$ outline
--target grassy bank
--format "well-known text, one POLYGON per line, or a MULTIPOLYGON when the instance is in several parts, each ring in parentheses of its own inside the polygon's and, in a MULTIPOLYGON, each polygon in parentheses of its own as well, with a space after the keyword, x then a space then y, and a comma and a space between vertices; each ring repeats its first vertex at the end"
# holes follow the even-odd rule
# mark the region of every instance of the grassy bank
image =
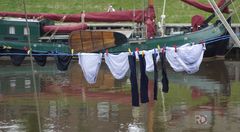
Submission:
MULTIPOLYGON (((84 10, 88 12, 106 11, 109 4, 112 4, 113 6, 116 10, 123 9, 123 10, 130 9, 142 9, 147 6, 147 0, 101 0, 103 1, 95 0, 25 0, 26 2, 27 10, 28 12, 39 13, 64 13, 62 14, 78 13, 84 10)), ((193 15, 200 14, 206 16, 210 15, 210 14, 190 6, 184 3, 179 0, 167 0, 166 11, 166 22, 169 23, 189 23, 193 15)), ((1 11, 10 11, 23 12, 22 0, 0 0, 0 7, 1 11)), ((157 15, 157 19, 159 19, 160 15, 162 14, 163 0, 155 0, 155 10, 157 15)), ((240 1, 236 0, 238 1, 235 1, 235 5, 240 5, 240 1)), ((207 2, 207 0, 197 0, 203 2, 207 2)))

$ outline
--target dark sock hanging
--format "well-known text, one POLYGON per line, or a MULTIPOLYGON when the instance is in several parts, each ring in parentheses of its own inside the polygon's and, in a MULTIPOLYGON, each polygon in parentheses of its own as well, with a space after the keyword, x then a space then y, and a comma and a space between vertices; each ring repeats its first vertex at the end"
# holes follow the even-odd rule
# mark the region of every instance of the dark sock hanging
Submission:
POLYGON ((24 60, 26 55, 23 55, 27 53, 23 50, 11 50, 11 53, 15 53, 24 54, 22 55, 10 55, 11 60, 12 64, 16 66, 20 66, 24 60))
POLYGON ((66 56, 68 55, 64 56, 66 55, 58 55, 56 56, 55 57, 56 63, 58 70, 63 71, 67 70, 70 62, 72 58, 71 56, 66 56))
POLYGON ((16 66, 20 66, 25 58, 25 55, 12 55, 10 56, 12 64, 16 66))
POLYGON ((33 56, 37 64, 41 66, 45 66, 47 58, 47 55, 36 55, 39 53, 32 53, 35 55, 33 56))
POLYGON ((163 53, 160 53, 161 62, 162 74, 162 90, 164 93, 168 93, 169 89, 169 83, 166 70, 165 61, 165 52, 161 52, 163 53))
POLYGON ((132 102, 132 106, 139 106, 139 97, 138 86, 137 82, 136 69, 136 59, 135 55, 129 55, 128 57, 130 69, 130 74, 131 88, 132 102))
POLYGON ((144 55, 139 55, 140 71, 141 71, 140 84, 140 91, 141 103, 145 103, 149 102, 148 93, 148 78, 146 74, 146 64, 145 60, 144 55))
POLYGON ((155 53, 151 56, 153 57, 154 71, 154 92, 153 90, 154 94, 154 100, 157 100, 158 90, 158 71, 156 59, 158 55, 159 54, 155 53))

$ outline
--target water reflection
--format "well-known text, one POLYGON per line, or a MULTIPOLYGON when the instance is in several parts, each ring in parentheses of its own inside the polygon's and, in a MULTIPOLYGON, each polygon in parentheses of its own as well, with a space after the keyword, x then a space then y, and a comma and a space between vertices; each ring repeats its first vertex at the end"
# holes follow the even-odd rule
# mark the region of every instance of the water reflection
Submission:
MULTIPOLYGON (((240 103, 239 74, 240 62, 224 61, 216 61, 212 62, 205 62, 200 66, 200 71, 193 75, 188 75, 184 73, 175 73, 168 66, 168 75, 170 82, 170 90, 168 94, 162 94, 159 90, 158 101, 153 101, 151 93, 150 95, 151 101, 138 107, 132 107, 131 104, 130 82, 127 76, 121 80, 115 80, 108 69, 105 64, 102 65, 100 71, 96 85, 88 85, 83 76, 79 66, 76 62, 70 65, 70 69, 66 72, 61 72, 56 69, 54 64, 49 63, 44 67, 34 66, 35 70, 37 91, 39 96, 39 109, 37 109, 34 98, 33 82, 31 69, 29 65, 25 64, 20 67, 15 67, 8 64, 1 64, 0 71, 0 131, 38 131, 37 110, 40 110, 41 127, 43 131, 104 131, 108 132, 117 131, 128 131, 132 132, 139 131, 192 131, 196 130, 213 131, 236 131, 239 129, 240 117, 240 103)), ((152 91, 153 81, 153 74, 147 73, 150 79, 149 90, 152 91)), ((161 85, 159 80, 159 87, 161 85)))

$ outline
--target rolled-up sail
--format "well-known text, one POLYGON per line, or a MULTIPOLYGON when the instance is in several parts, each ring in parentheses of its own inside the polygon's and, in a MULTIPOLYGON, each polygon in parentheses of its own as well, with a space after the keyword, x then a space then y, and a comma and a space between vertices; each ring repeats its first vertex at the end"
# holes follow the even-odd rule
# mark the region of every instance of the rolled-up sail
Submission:
POLYGON ((71 33, 72 31, 83 30, 87 29, 88 27, 86 23, 82 23, 80 24, 64 25, 51 25, 43 26, 43 31, 46 32, 55 32, 56 30, 56 33, 71 33))
MULTIPOLYGON (((75 14, 61 14, 41 13, 29 13, 28 12, 27 17, 32 19, 34 18, 37 19, 42 18, 56 21, 69 22, 81 22, 81 18, 84 17, 85 22, 143 22, 148 18, 154 19, 155 17, 154 7, 150 5, 149 7, 148 7, 144 10, 128 10, 124 11, 106 12, 90 12, 75 14)), ((0 16, 3 17, 10 17, 25 18, 25 14, 24 13, 14 12, 0 12, 0 16)))

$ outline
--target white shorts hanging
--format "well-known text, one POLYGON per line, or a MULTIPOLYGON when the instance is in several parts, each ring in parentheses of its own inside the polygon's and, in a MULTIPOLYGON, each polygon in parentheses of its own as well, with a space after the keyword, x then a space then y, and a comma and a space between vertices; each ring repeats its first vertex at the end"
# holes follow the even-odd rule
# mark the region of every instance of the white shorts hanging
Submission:
POLYGON ((130 53, 126 52, 124 52, 117 55, 111 54, 110 53, 106 54, 106 53, 104 54, 105 60, 105 62, 110 70, 114 78, 118 79, 122 79, 126 74, 129 68, 128 55, 130 53))
POLYGON ((84 74, 85 79, 86 79, 89 84, 93 84, 96 83, 97 77, 100 67, 102 59, 102 54, 100 53, 101 54, 93 53, 79 53, 78 56, 79 60, 79 64, 81 67, 84 74))
POLYGON ((205 43, 204 45, 200 44, 192 45, 192 46, 189 44, 187 44, 177 48, 177 52, 175 52, 175 48, 171 47, 167 47, 166 50, 166 57, 171 66, 174 70, 174 71, 178 72, 185 71, 189 74, 192 74, 198 71, 203 58, 204 52, 206 48, 205 47, 205 43))
MULTIPOLYGON (((152 55, 154 54, 154 49, 148 51, 144 51, 146 64, 146 71, 149 72, 153 72, 154 70, 154 66, 153 59, 152 55)), ((158 50, 156 48, 155 51, 157 55, 156 61, 158 62, 160 57, 159 56, 158 50)))
MULTIPOLYGON (((139 60, 139 59, 138 55, 143 53, 141 52, 144 52, 145 56, 144 54, 146 65, 146 71, 149 72, 153 72, 154 71, 154 67, 152 55, 154 53, 154 49, 151 50, 145 51, 146 50, 142 51, 139 51, 139 53, 136 51, 134 52, 137 60, 139 60)), ((158 62, 160 57, 159 54, 158 49, 155 49, 155 50, 158 55, 156 59, 157 63, 158 62)))

